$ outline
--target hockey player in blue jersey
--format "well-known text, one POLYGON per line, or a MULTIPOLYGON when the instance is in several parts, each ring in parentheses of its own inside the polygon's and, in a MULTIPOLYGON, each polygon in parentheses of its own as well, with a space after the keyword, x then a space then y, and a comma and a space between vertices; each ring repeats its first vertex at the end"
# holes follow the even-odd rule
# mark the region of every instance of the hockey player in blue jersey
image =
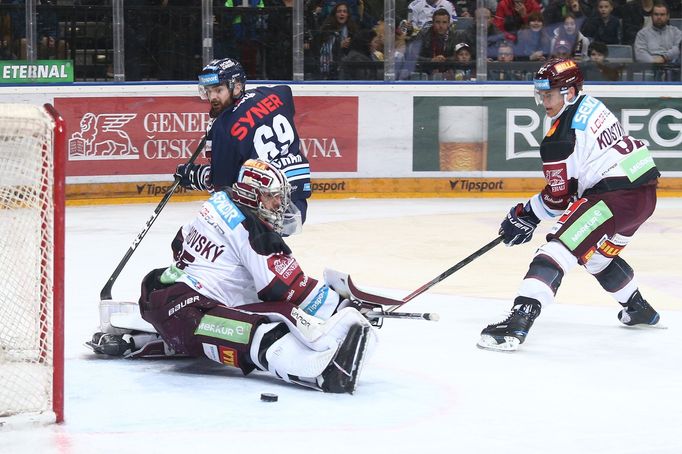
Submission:
POLYGON ((287 215, 284 234, 297 233, 307 216, 307 198, 311 196, 310 170, 307 158, 301 153, 299 136, 294 123, 295 111, 292 92, 289 86, 260 87, 246 90, 246 75, 240 63, 230 57, 212 61, 204 67, 199 76, 199 90, 203 99, 207 99, 211 105, 210 116, 215 119, 208 133, 210 164, 179 165, 176 174, 181 177, 180 184, 187 189, 215 191, 232 186, 236 180, 242 164, 249 159, 260 159, 271 163, 285 174, 292 188, 290 211, 287 215))

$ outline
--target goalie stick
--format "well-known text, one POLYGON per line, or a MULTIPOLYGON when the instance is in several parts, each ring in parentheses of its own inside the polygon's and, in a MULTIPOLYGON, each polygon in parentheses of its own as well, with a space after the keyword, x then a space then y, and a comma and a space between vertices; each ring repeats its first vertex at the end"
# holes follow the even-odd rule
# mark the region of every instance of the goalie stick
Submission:
MULTIPOLYGON (((166 193, 141 231, 133 241, 130 247, 114 271, 105 284, 100 293, 100 300, 112 300, 111 292, 114 283, 132 255, 135 251, 144 237, 151 227, 179 185, 181 180, 180 176, 176 175, 175 180, 166 193)), ((195 161, 203 149, 208 138, 205 134, 187 163, 187 167, 195 161)))

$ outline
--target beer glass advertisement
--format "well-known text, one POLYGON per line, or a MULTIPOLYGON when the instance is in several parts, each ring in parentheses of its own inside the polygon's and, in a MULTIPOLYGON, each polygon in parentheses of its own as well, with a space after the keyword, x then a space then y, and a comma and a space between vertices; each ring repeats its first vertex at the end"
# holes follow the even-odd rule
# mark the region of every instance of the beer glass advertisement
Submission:
MULTIPOLYGON (((551 124, 540 106, 536 106, 533 99, 510 97, 414 97, 413 171, 484 172, 516 171, 521 172, 539 171, 541 167, 538 147, 551 124)), ((619 118, 626 133, 647 143, 659 169, 663 171, 682 171, 682 115, 682 99, 645 99, 618 97, 598 98, 619 118)))

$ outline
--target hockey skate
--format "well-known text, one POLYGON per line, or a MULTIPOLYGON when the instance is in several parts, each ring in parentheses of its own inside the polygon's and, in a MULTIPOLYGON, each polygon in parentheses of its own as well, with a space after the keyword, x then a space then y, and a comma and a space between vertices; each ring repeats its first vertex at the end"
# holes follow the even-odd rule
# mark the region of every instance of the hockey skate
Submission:
POLYGON ((368 337, 370 333, 370 327, 358 324, 351 327, 344 341, 340 346, 333 360, 321 375, 321 380, 320 387, 324 392, 335 393, 347 393, 352 394, 355 390, 357 384, 357 380, 365 359, 368 337))
POLYGON ((85 345, 91 348, 95 353, 106 355, 133 359, 136 358, 157 358, 176 357, 180 358, 188 356, 176 352, 165 343, 157 333, 149 333, 135 332, 123 334, 118 334, 97 332, 93 336, 91 341, 85 343, 85 345))
POLYGON ((666 328, 659 324, 660 317, 656 310, 644 299, 639 291, 635 291, 626 304, 626 305, 618 314, 618 318, 624 325, 629 326, 653 327, 660 328, 666 328))
POLYGON ((480 339, 477 344, 479 348, 492 350, 509 352, 517 350, 524 341, 535 319, 539 316, 541 309, 540 303, 533 299, 518 297, 508 317, 504 320, 498 323, 489 325, 482 330, 480 339))
POLYGON ((96 332, 93 336, 91 341, 84 343, 96 353, 106 355, 123 357, 135 351, 135 343, 131 335, 127 334, 109 334, 100 332, 96 332))

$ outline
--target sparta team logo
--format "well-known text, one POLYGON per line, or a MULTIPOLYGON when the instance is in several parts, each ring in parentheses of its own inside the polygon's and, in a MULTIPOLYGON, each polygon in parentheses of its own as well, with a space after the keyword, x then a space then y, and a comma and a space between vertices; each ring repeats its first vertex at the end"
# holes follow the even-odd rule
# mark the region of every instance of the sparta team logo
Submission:
POLYGON ((568 189, 567 171, 565 163, 559 163, 557 164, 544 164, 543 167, 544 176, 547 183, 550 187, 552 196, 560 196, 566 194, 568 189))
POLYGON ((70 161, 85 160, 116 160, 139 159, 139 150, 133 144, 129 135, 122 128, 135 118, 138 114, 100 114, 86 113, 80 121, 80 131, 73 133, 68 144, 68 155, 70 161))

